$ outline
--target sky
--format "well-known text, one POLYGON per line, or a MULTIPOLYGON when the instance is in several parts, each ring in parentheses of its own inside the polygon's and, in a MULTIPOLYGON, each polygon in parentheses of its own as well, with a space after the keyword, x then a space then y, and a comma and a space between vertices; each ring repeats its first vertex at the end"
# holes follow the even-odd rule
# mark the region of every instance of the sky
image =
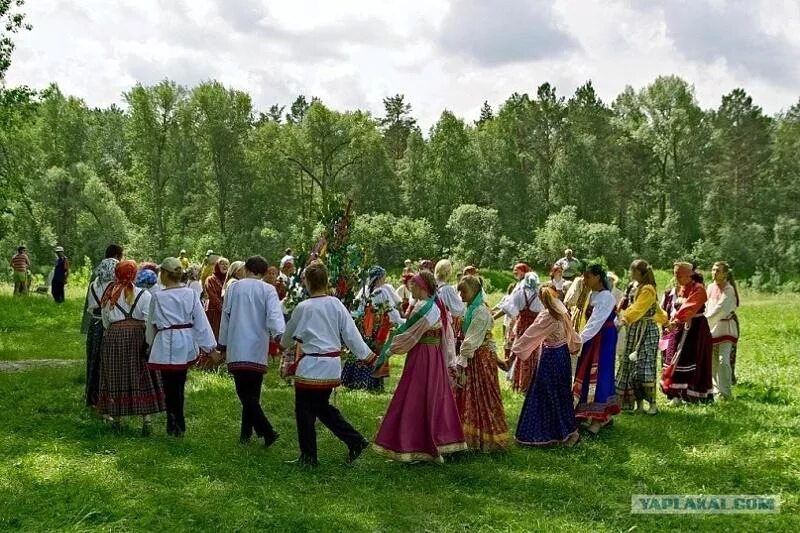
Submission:
POLYGON ((257 110, 267 110, 271 104, 289 105, 298 94, 317 96, 333 109, 365 109, 380 117, 385 95, 404 94, 421 126, 427 129, 446 108, 469 120, 475 120, 484 101, 496 108, 514 92, 534 94, 539 85, 547 80, 565 97, 589 79, 603 100, 609 104, 628 84, 638 90, 660 75, 677 74, 693 84, 701 107, 717 108, 723 94, 742 86, 769 115, 788 108, 800 99, 800 1, 792 0, 402 0, 27 0, 24 10, 34 30, 18 35, 6 85, 26 84, 40 89, 55 81, 65 93, 83 98, 89 106, 123 105, 123 93, 136 83, 153 84, 167 77, 189 87, 210 78, 249 93, 257 110))

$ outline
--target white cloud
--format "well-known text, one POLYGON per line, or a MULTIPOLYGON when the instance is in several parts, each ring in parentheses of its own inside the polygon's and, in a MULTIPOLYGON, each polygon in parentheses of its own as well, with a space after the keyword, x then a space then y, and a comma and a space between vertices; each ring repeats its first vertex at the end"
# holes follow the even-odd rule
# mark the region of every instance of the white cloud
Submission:
POLYGON ((122 102, 122 94, 136 82, 153 83, 167 77, 187 86, 212 78, 251 94, 257 109, 264 110, 274 103, 289 104, 298 93, 321 97, 327 104, 340 109, 363 108, 379 115, 383 96, 404 92, 423 128, 430 126, 446 108, 472 121, 485 99, 495 107, 514 92, 534 93, 538 85, 549 80, 565 97, 590 78, 604 101, 611 102, 627 84, 640 88, 662 74, 677 74, 694 84, 702 106, 716 107, 724 93, 743 86, 767 112, 776 112, 798 102, 800 73, 800 6, 792 2, 698 0, 684 3, 616 0, 497 0, 407 0, 401 3, 364 0, 272 0, 83 0, 35 0, 24 6, 34 31, 20 34, 7 83, 41 87, 56 81, 64 92, 84 98, 89 105, 102 106, 122 102))

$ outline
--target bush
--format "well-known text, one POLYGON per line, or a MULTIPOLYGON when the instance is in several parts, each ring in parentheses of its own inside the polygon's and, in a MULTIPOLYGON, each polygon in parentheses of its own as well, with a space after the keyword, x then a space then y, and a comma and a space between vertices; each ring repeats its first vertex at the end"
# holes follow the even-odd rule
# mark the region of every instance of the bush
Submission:
POLYGON ((452 251, 454 259, 477 266, 499 266, 496 253, 499 242, 499 219, 497 210, 481 207, 471 204, 466 204, 460 206, 453 211, 447 223, 447 228, 453 240, 454 247, 452 251))
POLYGON ((389 269, 402 264, 405 259, 435 258, 437 254, 437 242, 438 238, 431 225, 426 219, 414 219, 404 216, 398 217, 389 213, 360 215, 356 217, 352 231, 352 242, 364 249, 366 260, 369 264, 378 264, 389 269))

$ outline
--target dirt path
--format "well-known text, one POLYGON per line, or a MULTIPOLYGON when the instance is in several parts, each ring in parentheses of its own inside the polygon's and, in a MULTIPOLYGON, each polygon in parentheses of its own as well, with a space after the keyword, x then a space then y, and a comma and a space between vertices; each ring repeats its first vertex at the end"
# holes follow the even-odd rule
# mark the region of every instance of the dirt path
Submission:
POLYGON ((26 371, 34 368, 51 367, 59 367, 70 366, 81 362, 80 360, 72 359, 34 359, 32 360, 0 361, 0 373, 6 372, 9 373, 26 371))

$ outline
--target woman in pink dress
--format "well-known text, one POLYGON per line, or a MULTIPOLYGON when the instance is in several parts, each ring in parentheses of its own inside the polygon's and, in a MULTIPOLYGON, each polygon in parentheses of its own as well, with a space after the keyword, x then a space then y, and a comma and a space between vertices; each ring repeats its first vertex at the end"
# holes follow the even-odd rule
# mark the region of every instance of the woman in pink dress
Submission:
POLYGON ((468 449, 466 443, 454 396, 449 382, 448 367, 455 365, 455 350, 454 339, 445 307, 436 297, 436 281, 430 272, 423 271, 413 277, 409 285, 416 303, 411 316, 393 335, 385 345, 374 368, 380 368, 390 354, 407 353, 404 371, 374 441, 375 450, 395 460, 403 462, 432 461, 443 462, 443 455, 468 449))

